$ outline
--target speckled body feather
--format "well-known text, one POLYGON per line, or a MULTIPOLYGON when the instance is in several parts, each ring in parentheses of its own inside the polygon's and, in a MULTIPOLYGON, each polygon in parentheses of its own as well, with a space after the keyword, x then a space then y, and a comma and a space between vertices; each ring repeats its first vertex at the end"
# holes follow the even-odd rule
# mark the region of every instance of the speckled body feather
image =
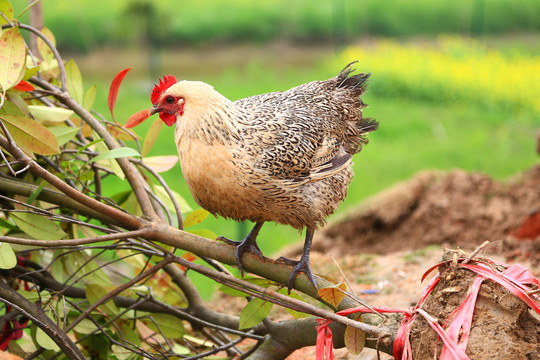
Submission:
POLYGON ((182 116, 177 116, 175 136, 184 177, 197 203, 212 213, 237 220, 250 220, 254 222, 274 221, 300 229, 306 226, 314 229, 324 223, 327 216, 336 210, 339 204, 345 197, 352 178, 351 156, 367 143, 366 133, 377 129, 377 122, 363 117, 362 110, 365 106, 359 97, 363 93, 365 81, 369 75, 350 76, 350 64, 335 78, 307 83, 283 92, 276 92, 254 96, 232 102, 221 95, 210 86, 199 82, 182 81, 166 90, 166 94, 181 96, 185 101, 182 116))

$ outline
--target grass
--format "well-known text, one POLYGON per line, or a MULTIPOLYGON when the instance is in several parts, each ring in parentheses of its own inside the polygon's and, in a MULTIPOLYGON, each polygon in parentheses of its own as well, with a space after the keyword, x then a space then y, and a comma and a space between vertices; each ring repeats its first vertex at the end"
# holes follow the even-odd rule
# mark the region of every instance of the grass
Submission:
MULTIPOLYGON (((151 1, 147 0, 102 0, 80 1, 47 0, 44 10, 45 22, 53 31, 64 48, 88 50, 105 45, 132 46, 145 41, 166 47, 181 44, 198 44, 212 42, 251 41, 260 42, 279 39, 316 42, 345 39, 356 39, 361 36, 376 36, 403 37, 444 33, 467 35, 472 34, 495 34, 538 31, 540 27, 540 1, 474 0, 437 1, 425 0, 363 0, 300 0, 292 1, 281 0, 237 1, 204 0, 179 2, 172 0, 151 1)), ((12 1, 17 13, 28 4, 23 1, 12 1)))

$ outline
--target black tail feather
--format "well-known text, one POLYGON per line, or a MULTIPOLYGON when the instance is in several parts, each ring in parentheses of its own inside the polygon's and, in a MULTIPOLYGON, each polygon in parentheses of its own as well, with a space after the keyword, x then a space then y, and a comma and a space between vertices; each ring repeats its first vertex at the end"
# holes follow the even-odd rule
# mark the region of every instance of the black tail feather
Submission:
POLYGON ((348 76, 356 70, 351 66, 358 61, 353 61, 346 66, 339 74, 337 77, 338 84, 337 88, 351 88, 356 89, 363 86, 367 80, 371 75, 371 73, 364 74, 364 73, 359 74, 351 76, 348 76))
POLYGON ((370 132, 374 131, 378 129, 379 125, 378 121, 372 118, 362 118, 359 122, 357 126, 361 134, 370 132))

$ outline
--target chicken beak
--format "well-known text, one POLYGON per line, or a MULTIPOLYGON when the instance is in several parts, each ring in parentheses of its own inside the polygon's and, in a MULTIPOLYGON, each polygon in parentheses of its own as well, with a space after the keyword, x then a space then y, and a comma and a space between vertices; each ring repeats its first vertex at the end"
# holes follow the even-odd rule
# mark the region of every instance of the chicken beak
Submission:
POLYGON ((153 106, 152 107, 149 111, 149 116, 154 115, 152 114, 158 113, 162 111, 162 108, 158 107, 157 104, 153 106))

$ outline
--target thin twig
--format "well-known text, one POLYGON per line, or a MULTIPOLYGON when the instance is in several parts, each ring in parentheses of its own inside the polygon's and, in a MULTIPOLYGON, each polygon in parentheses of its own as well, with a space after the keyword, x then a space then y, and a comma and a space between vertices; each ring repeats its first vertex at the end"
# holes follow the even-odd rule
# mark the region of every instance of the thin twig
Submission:
POLYGON ((140 229, 138 230, 130 231, 99 236, 75 239, 49 240, 26 239, 7 236, 0 236, 0 242, 6 242, 6 243, 32 246, 38 246, 46 248, 56 248, 59 246, 76 246, 115 240, 144 236, 148 233, 148 229, 140 229))
POLYGON ((486 241, 479 246, 465 259, 460 263, 465 264, 466 264, 470 261, 483 249, 491 242, 488 241, 486 241))

